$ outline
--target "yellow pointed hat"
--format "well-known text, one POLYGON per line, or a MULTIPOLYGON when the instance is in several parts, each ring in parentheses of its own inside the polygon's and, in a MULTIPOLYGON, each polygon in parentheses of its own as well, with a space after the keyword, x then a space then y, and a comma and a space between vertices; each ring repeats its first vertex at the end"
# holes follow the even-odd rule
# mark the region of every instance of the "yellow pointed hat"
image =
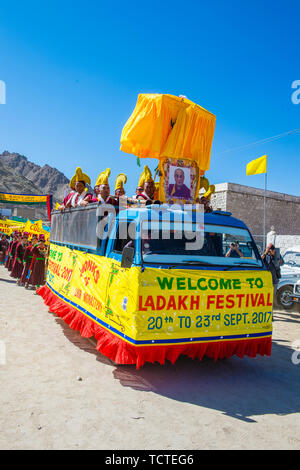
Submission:
POLYGON ((151 172, 148 166, 146 165, 145 164, 144 169, 141 175, 138 183, 138 187, 143 187, 145 182, 153 182, 153 180, 151 172))
POLYGON ((212 194, 216 193, 215 192, 215 185, 210 185, 208 191, 207 191, 202 195, 208 199, 210 199, 212 194))
POLYGON ((95 185, 98 186, 105 184, 109 184, 108 179, 110 175, 111 171, 110 168, 108 168, 103 172, 102 172, 99 174, 95 185))
POLYGON ((90 177, 87 174, 83 173, 80 167, 77 167, 75 173, 75 174, 70 181, 70 185, 71 189, 75 190, 75 183, 79 181, 83 181, 88 184, 92 184, 91 183, 90 177))
POLYGON ((123 185, 126 184, 127 180, 127 178, 126 174, 122 173, 117 176, 115 184, 115 190, 122 189, 123 189, 123 185))

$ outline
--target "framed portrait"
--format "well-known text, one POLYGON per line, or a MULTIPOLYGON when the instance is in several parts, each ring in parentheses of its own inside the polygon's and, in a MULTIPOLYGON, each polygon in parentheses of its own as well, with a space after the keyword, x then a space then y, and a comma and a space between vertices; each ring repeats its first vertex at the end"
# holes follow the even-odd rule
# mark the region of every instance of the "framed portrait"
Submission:
POLYGON ((196 162, 194 161, 183 159, 165 158, 161 163, 160 167, 161 175, 161 184, 160 184, 164 197, 165 202, 172 203, 194 203, 196 196, 197 187, 199 182, 199 169, 196 162))

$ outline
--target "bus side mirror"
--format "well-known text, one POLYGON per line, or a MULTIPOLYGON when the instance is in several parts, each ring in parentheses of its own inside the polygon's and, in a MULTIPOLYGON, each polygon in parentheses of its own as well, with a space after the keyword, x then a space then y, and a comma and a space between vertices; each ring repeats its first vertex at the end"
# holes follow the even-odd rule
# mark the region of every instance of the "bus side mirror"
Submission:
POLYGON ((124 268, 130 268, 132 265, 134 257, 134 248, 132 247, 124 247, 122 254, 121 267, 124 268))

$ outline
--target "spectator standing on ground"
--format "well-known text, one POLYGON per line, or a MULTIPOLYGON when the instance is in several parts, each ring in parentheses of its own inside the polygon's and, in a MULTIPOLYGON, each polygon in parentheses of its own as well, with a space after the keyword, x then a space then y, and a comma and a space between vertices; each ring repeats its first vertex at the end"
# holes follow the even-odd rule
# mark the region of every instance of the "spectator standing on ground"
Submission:
POLYGON ((244 257, 242 252, 240 251, 239 247, 239 243, 237 242, 229 244, 231 245, 228 251, 225 256, 228 257, 242 258, 244 257))
POLYGON ((274 302, 277 290, 280 277, 281 277, 280 268, 284 263, 283 259, 282 258, 280 254, 279 257, 275 257, 276 252, 275 247, 271 242, 270 244, 268 244, 265 251, 262 256, 262 259, 268 271, 270 271, 272 276, 272 281, 274 290, 273 295, 273 302, 274 302))

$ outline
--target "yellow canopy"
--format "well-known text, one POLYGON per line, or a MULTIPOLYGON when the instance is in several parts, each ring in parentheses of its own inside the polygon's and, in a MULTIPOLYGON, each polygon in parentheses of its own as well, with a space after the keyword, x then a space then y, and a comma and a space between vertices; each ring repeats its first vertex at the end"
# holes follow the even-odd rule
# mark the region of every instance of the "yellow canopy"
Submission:
POLYGON ((43 229, 42 219, 35 222, 34 223, 29 220, 28 219, 24 227, 23 231, 29 233, 30 237, 32 237, 32 235, 37 235, 38 237, 41 233, 42 234, 45 236, 45 240, 48 241, 49 241, 50 233, 43 229))
POLYGON ((3 233, 10 236, 14 231, 18 231, 22 232, 24 228, 25 224, 26 223, 20 222, 15 221, 8 219, 4 220, 0 220, 0 233, 3 233))
POLYGON ((121 136, 121 150, 127 153, 131 153, 142 158, 161 158, 165 157, 184 158, 196 161, 200 169, 205 170, 209 169, 211 149, 214 133, 216 116, 186 98, 161 94, 139 94, 135 109, 123 129, 121 136))

